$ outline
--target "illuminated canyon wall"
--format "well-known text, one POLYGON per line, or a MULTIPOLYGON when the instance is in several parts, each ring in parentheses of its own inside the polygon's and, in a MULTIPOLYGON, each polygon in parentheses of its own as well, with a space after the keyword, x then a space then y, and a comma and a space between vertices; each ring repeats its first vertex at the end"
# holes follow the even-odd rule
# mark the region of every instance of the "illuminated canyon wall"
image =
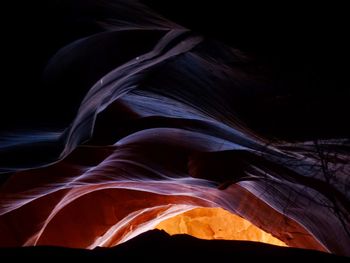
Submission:
POLYGON ((248 221, 240 217, 230 213, 229 212, 219 208, 196 208, 161 222, 155 227, 158 229, 163 230, 172 235, 179 234, 188 234, 198 238, 205 239, 241 240, 261 242, 281 246, 286 246, 286 244, 260 229, 248 221))
MULTIPOLYGON (((255 100, 250 100, 250 94, 261 94, 270 84, 262 71, 257 70, 249 56, 232 47, 189 30, 162 17, 140 4, 114 0, 112 5, 100 6, 104 21, 102 31, 71 42, 59 50, 48 63, 44 73, 45 83, 51 92, 59 91, 63 98, 58 104, 51 102, 45 104, 48 112, 51 103, 65 112, 65 104, 74 103, 74 116, 54 127, 24 122, 22 128, 0 133, 0 170, 2 178, 0 189, 0 246, 52 245, 93 249, 98 246, 114 246, 150 229, 165 228, 172 234, 173 229, 165 224, 179 220, 190 220, 186 224, 187 232, 202 238, 230 238, 218 235, 219 218, 234 217, 233 223, 226 226, 233 234, 249 222, 256 226, 249 225, 244 238, 293 247, 314 249, 342 255, 350 255, 350 206, 349 175, 350 167, 349 140, 345 138, 297 140, 271 139, 247 126, 238 109, 256 109, 255 100), (204 237, 195 226, 197 221, 188 218, 200 207, 221 207, 234 215, 216 209, 215 221, 209 223, 214 233, 204 237), (70 92, 78 88, 82 98, 70 96, 70 92), (235 221, 239 216, 247 221, 235 221), (169 219, 185 212, 183 216, 169 219)), ((177 231, 184 231, 179 222, 177 231)), ((270 97, 270 89, 264 96, 270 97)))

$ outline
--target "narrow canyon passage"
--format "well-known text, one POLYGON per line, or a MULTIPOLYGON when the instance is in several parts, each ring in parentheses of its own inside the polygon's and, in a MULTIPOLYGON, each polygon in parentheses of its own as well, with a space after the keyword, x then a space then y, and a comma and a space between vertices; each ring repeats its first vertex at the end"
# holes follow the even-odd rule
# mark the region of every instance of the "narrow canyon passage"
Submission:
POLYGON ((341 25, 350 24, 322 19, 331 17, 318 12, 307 12, 307 19, 301 20, 304 7, 289 16, 285 11, 271 12, 272 24, 267 22, 268 14, 264 11, 252 12, 252 7, 233 7, 221 0, 212 4, 185 1, 111 0, 64 0, 60 1, 5 3, 4 10, 20 24, 4 21, 1 59, 3 74, 0 97, 0 250, 7 251, 66 248, 96 255, 102 251, 120 251, 148 239, 183 246, 181 241, 209 246, 232 246, 243 252, 245 246, 260 250, 330 256, 350 256, 350 134, 348 122, 349 82, 346 67, 340 66, 349 45, 343 48, 341 25), (233 240, 238 242, 220 242, 224 240, 233 240))

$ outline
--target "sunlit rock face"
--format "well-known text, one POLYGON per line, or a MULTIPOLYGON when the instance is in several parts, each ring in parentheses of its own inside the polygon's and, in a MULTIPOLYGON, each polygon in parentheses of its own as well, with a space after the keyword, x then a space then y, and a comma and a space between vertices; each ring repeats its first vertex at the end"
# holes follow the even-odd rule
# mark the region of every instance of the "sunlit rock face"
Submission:
POLYGON ((238 216, 219 208, 197 208, 168 219, 162 222, 155 227, 158 229, 163 230, 172 235, 177 234, 188 234, 203 239, 214 239, 255 241, 281 246, 286 246, 286 244, 260 229, 248 221, 238 216))
MULTIPOLYGON (((302 133, 313 125, 303 122, 299 123, 300 107, 308 109, 304 114, 319 115, 320 107, 313 111, 302 103, 300 90, 295 93, 279 70, 275 75, 248 55, 226 44, 194 32, 164 18, 137 2, 120 0, 111 4, 92 1, 86 7, 88 11, 98 10, 98 18, 102 19, 89 34, 71 39, 46 61, 40 76, 44 80, 38 84, 48 97, 44 105, 25 98, 38 108, 42 116, 23 109, 26 120, 21 116, 7 123, 6 130, 0 132, 0 246, 21 246, 52 245, 80 248, 111 247, 122 243, 145 231, 156 228, 161 222, 198 207, 205 208, 220 207, 242 218, 291 247, 306 248, 350 256, 350 200, 349 181, 350 168, 349 139, 339 135, 295 137, 293 131, 302 133), (265 133, 288 124, 289 136, 282 133, 265 133), (277 89, 275 83, 282 83, 277 89)), ((73 21, 84 21, 92 15, 88 12, 88 16, 73 21)), ((219 229, 216 220, 211 229, 219 229)), ((25 83, 24 88, 38 86, 25 83)), ((251 233, 252 225, 246 232, 251 233)), ((317 100, 320 96, 310 96, 317 100)))

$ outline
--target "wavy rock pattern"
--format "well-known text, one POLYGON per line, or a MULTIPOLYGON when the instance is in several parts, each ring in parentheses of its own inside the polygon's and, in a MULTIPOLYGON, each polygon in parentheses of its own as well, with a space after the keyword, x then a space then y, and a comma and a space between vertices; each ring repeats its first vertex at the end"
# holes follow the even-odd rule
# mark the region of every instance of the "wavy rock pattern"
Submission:
POLYGON ((221 207, 248 220, 290 246, 315 249, 350 256, 350 225, 349 188, 350 160, 348 139, 307 140, 301 141, 271 140, 246 126, 239 113, 240 101, 251 93, 258 93, 269 84, 256 70, 251 70, 252 60, 238 50, 214 40, 202 36, 165 19, 136 2, 114 1, 111 5, 103 6, 109 11, 103 31, 77 40, 60 49, 50 61, 45 71, 46 84, 68 90, 76 85, 83 92, 75 117, 66 125, 55 130, 38 127, 34 130, 15 131, 0 134, 0 170, 6 178, 0 189, 0 246, 54 245, 85 248, 94 248, 98 246, 114 246, 154 227, 167 218, 197 207, 221 207), (135 40, 140 44, 128 47, 127 43, 135 40))

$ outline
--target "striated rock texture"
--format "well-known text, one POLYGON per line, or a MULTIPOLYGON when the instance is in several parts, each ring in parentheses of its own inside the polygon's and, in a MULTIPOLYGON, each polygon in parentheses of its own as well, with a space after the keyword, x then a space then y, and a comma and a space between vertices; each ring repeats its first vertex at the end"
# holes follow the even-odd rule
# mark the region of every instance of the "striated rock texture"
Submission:
MULTIPOLYGON (((220 207, 247 220, 256 226, 292 247, 312 249, 350 256, 350 193, 349 189, 350 169, 349 139, 344 123, 346 92, 334 83, 325 93, 319 89, 327 80, 317 66, 310 76, 304 77, 304 70, 311 66, 281 57, 303 72, 267 61, 258 55, 240 51, 228 41, 221 42, 201 33, 194 32, 163 17, 137 1, 57 1, 49 8, 44 21, 53 22, 51 37, 24 50, 20 61, 28 64, 27 56, 33 59, 33 46, 38 51, 47 43, 54 43, 42 53, 40 64, 24 66, 22 78, 6 77, 20 89, 13 93, 11 88, 2 96, 21 112, 11 117, 5 104, 0 105, 4 116, 0 136, 0 246, 5 247, 48 245, 93 249, 99 246, 108 247, 117 245, 155 227, 164 220, 198 207, 220 207), (33 78, 24 78, 26 72, 33 78), (321 79, 312 79, 315 74, 321 79)), ((42 29, 28 24, 29 28, 42 29)))

